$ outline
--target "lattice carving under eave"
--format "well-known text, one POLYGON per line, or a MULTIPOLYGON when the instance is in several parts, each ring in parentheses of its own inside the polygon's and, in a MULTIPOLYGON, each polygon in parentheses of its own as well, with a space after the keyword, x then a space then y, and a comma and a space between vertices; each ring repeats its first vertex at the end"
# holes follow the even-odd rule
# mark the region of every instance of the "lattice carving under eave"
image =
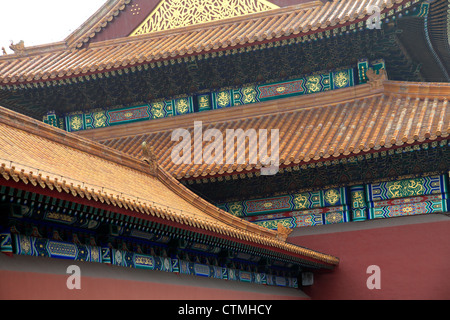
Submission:
POLYGON ((144 21, 141 25, 132 32, 130 36, 145 34, 153 32, 167 30, 229 18, 265 11, 278 8, 279 7, 265 0, 223 0, 219 1, 215 0, 162 0, 154 10, 144 21))

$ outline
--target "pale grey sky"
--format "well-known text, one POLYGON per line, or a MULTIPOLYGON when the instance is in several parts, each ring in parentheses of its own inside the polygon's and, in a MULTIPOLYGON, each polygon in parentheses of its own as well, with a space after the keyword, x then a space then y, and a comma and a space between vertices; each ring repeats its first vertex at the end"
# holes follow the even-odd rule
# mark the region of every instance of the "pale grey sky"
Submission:
POLYGON ((75 30, 104 4, 108 0, 78 0, 74 1, 62 0, 0 0, 0 48, 4 46, 8 53, 13 53, 9 48, 11 40, 16 43, 23 39, 26 47, 60 41, 64 39, 75 30))

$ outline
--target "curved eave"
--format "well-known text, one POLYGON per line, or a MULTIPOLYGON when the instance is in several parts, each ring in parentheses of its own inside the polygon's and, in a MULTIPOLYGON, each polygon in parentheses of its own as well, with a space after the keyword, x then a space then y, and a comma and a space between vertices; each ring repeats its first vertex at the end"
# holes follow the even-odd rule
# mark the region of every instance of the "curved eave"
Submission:
MULTIPOLYGON (((90 44, 87 49, 43 50, 41 54, 35 50, 21 57, 14 55, 0 57, 0 86, 20 85, 44 82, 64 83, 66 79, 88 76, 121 70, 138 69, 148 65, 171 61, 175 63, 182 62, 190 57, 214 54, 218 52, 240 50, 276 42, 287 42, 293 39, 366 21, 369 16, 367 10, 372 1, 342 0, 323 3, 316 1, 301 5, 282 8, 240 17, 138 36, 123 38, 90 44)), ((380 11, 385 12, 410 1, 405 0, 379 1, 380 11)))
POLYGON ((122 199, 116 199, 100 192, 94 192, 78 187, 68 186, 54 179, 43 179, 39 175, 27 172, 19 167, 8 168, 6 164, 0 161, 0 180, 0 184, 62 199, 84 204, 144 220, 148 220, 180 229, 191 231, 205 235, 219 238, 243 245, 263 249, 271 253, 275 257, 282 255, 299 262, 326 269, 332 269, 339 265, 339 258, 275 239, 256 235, 250 231, 242 231, 226 227, 212 220, 184 215, 178 212, 154 207, 153 208, 122 199))
POLYGON ((225 237, 254 246, 262 246, 270 250, 280 251, 287 254, 332 264, 338 261, 333 257, 317 253, 311 250, 292 245, 278 239, 276 232, 256 225, 233 216, 198 197, 159 167, 153 174, 144 162, 118 151, 58 129, 0 107, 0 140, 2 147, 0 151, 0 184, 11 183, 20 184, 23 188, 27 186, 38 192, 51 192, 53 196, 70 198, 73 202, 88 201, 91 206, 108 206, 108 210, 117 211, 143 219, 160 219, 163 223, 174 224, 182 228, 194 228, 200 233, 210 233, 220 237, 225 237))
POLYGON ((256 164, 231 165, 223 164, 185 164, 175 165, 171 159, 171 151, 175 144, 171 139, 171 132, 177 128, 184 128, 192 133, 194 121, 201 121, 203 130, 214 128, 222 132, 225 141, 225 129, 255 129, 278 129, 280 134, 279 153, 280 157, 279 168, 285 168, 355 156, 445 139, 450 135, 450 114, 449 109, 450 85, 446 83, 423 83, 386 81, 379 87, 373 88, 370 83, 333 91, 270 101, 162 119, 78 132, 77 134, 125 152, 135 157, 140 157, 140 150, 137 144, 144 140, 152 144, 160 160, 161 167, 178 179, 199 179, 259 172, 262 166, 256 164))

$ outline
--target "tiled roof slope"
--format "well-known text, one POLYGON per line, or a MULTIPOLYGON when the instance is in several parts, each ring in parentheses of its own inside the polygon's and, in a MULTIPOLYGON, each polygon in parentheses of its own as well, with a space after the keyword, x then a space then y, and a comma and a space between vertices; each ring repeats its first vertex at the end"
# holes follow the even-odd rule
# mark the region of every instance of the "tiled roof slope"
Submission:
MULTIPOLYGON (((260 165, 194 164, 175 165, 171 158, 171 151, 178 142, 171 141, 172 131, 177 128, 187 128, 192 134, 194 121, 202 121, 204 131, 213 128, 218 129, 225 135, 225 129, 256 129, 279 129, 279 150, 281 167, 306 164, 311 162, 332 160, 337 158, 373 152, 380 149, 411 145, 425 141, 445 138, 450 134, 450 83, 421 83, 385 81, 383 85, 374 87, 368 84, 311 95, 290 98, 170 118, 81 132, 79 134, 85 136, 133 156, 140 156, 139 146, 144 140, 153 145, 161 166, 178 179, 189 178, 200 178, 217 175, 245 173, 261 169, 260 165)), ((226 148, 224 137, 224 153, 226 148)))
POLYGON ((166 31, 157 32, 135 37, 126 37, 102 42, 92 43, 87 48, 77 49, 70 48, 67 43, 26 49, 22 56, 10 55, 0 57, 0 85, 52 81, 139 66, 166 60, 182 58, 189 56, 235 49, 255 44, 278 41, 335 28, 359 21, 366 21, 370 15, 368 11, 369 6, 376 5, 383 11, 401 4, 408 0, 337 0, 328 2, 313 1, 299 5, 276 9, 264 12, 166 31))
POLYGON ((331 265, 339 263, 337 258, 308 249, 295 246, 280 240, 275 232, 235 217, 215 207, 191 192, 160 168, 154 175, 148 173, 149 168, 147 164, 110 148, 76 136, 0 107, 0 180, 4 179, 52 190, 77 197, 86 198, 91 201, 104 203, 139 214, 144 218, 155 217, 183 226, 198 228, 199 232, 212 232, 221 237, 228 237, 257 246, 262 246, 282 251, 288 254, 331 265))
MULTIPOLYGON (((91 41, 100 41, 96 38, 99 36, 105 40, 119 37, 114 33, 105 32, 107 34, 101 35, 106 29, 117 23, 114 27, 116 30, 120 28, 119 34, 123 36, 128 35, 142 22, 142 17, 145 17, 157 7, 163 1, 155 0, 109 0, 81 26, 65 39, 67 43, 70 47, 79 48, 91 41), (135 26, 134 24, 139 21, 135 26)), ((301 3, 309 2, 312 0, 274 0, 270 2, 281 7, 300 4, 301 3)))

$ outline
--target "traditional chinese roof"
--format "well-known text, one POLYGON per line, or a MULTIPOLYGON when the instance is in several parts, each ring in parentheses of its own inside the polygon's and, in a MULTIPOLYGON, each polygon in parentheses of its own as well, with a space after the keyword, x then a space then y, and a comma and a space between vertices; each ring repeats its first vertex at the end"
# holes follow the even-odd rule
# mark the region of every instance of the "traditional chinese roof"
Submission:
MULTIPOLYGON (((214 0, 184 0, 180 1, 164 0, 109 0, 81 26, 66 39, 69 46, 78 48, 90 43, 128 36, 138 33, 140 34, 197 24, 269 10, 279 7, 273 2, 281 2, 277 0, 273 1, 259 0, 230 0, 225 2, 214 0)), ((308 0, 284 0, 280 6, 291 5, 310 1, 308 0)))
POLYGON ((184 187, 162 169, 158 168, 152 173, 148 164, 113 149, 55 128, 0 107, 0 179, 54 191, 57 198, 59 193, 73 196, 75 203, 77 198, 90 201, 95 208, 95 202, 100 205, 107 204, 113 209, 146 219, 155 219, 182 228, 195 228, 196 232, 210 234, 220 237, 225 237, 254 246, 259 246, 282 252, 289 255, 331 267, 339 263, 337 258, 284 242, 277 233, 242 220, 223 211, 210 204, 184 187))
MULTIPOLYGON (((225 136, 225 129, 256 129, 279 130, 279 149, 280 167, 296 166, 315 162, 332 161, 336 159, 403 147, 444 138, 450 134, 450 114, 449 109, 450 83, 421 83, 390 81, 386 80, 377 84, 371 82, 363 85, 321 93, 241 106, 184 116, 126 125, 113 128, 105 128, 78 133, 105 145, 136 157, 140 156, 140 144, 144 141, 149 141, 154 147, 160 161, 160 165, 178 179, 199 178, 206 178, 218 175, 238 174, 259 171, 262 165, 212 164, 187 164, 175 165, 171 159, 171 151, 178 142, 171 141, 171 136, 174 129, 185 128, 190 131, 192 136, 194 121, 202 121, 204 131, 213 128, 220 130, 225 136)), ((224 150, 226 149, 224 137, 224 150)))
MULTIPOLYGON (((269 81, 284 81, 322 72, 354 67, 359 59, 384 60, 390 80, 443 82, 449 79, 447 28, 449 16, 447 12, 448 0, 437 0, 431 3, 420 0, 383 0, 372 3, 368 0, 339 0, 327 2, 314 1, 282 7, 298 0, 273 0, 281 8, 135 36, 128 35, 146 16, 144 5, 157 6, 156 0, 131 2, 110 0, 76 31, 62 42, 27 48, 17 47, 16 54, 0 56, 0 105, 41 120, 51 110, 61 117, 77 112, 99 109, 110 110, 146 104, 188 96, 269 81), (368 29, 365 24, 369 16, 367 9, 374 4, 381 8, 382 29, 368 29), (142 10, 141 20, 137 19, 136 2, 142 10)), ((197 0, 185 0, 183 5, 197 0)))
MULTIPOLYGON (((129 68, 139 68, 143 65, 170 60, 184 59, 190 56, 229 50, 284 40, 326 31, 367 20, 369 16, 368 7, 373 4, 371 0, 338 0, 329 2, 314 1, 298 5, 222 20, 132 37, 126 37, 90 44, 87 48, 79 49, 72 48, 70 39, 60 43, 29 48, 17 54, 0 57, 0 85, 17 85, 29 83, 59 81, 63 84, 70 78, 103 73, 129 68)), ((387 10, 394 9, 407 0, 381 0, 376 2, 382 12, 387 10)), ((120 9, 120 1, 103 14, 104 19, 108 20, 109 14, 120 9)), ((107 23, 101 19, 100 24, 107 23)))

